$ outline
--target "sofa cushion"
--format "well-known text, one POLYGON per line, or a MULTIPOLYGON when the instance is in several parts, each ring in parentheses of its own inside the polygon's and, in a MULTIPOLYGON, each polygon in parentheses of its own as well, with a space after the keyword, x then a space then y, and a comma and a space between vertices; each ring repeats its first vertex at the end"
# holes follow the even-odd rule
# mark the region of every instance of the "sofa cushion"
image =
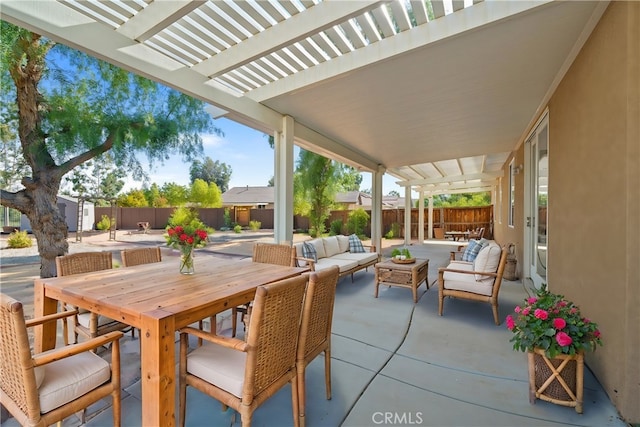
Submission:
POLYGON ((357 235, 353 234, 349 236, 349 251, 352 253, 364 253, 365 251, 364 246, 363 246, 361 241, 357 235))
POLYGON ((480 251, 484 246, 485 242, 483 242, 476 240, 469 240, 467 247, 462 255, 462 261, 466 261, 473 262, 476 258, 480 252, 480 251))
POLYGON ((343 253, 340 253, 331 258, 350 260, 351 261, 357 261, 358 265, 362 265, 370 263, 378 260, 378 255, 376 252, 354 253, 347 252, 343 253))
MULTIPOLYGON (((493 241, 489 241, 487 245, 483 247, 475 259, 473 269, 477 272, 485 272, 494 273, 497 271, 500 260, 501 253, 501 249, 499 245, 493 241)), ((477 281, 488 278, 486 275, 476 274, 475 277, 477 281)))
POLYGON ((358 266, 358 262, 353 260, 341 259, 335 256, 330 258, 322 258, 318 260, 314 267, 316 272, 330 267, 336 265, 339 267, 340 273, 350 270, 358 266))
POLYGON ((340 252, 341 253, 348 252, 349 250, 349 236, 339 235, 337 236, 336 236, 338 241, 340 252))
POLYGON ((306 241, 306 243, 314 245, 318 259, 323 258, 327 256, 325 252, 323 240, 322 238, 317 238, 312 240, 306 241))
POLYGON ((314 245, 310 243, 306 242, 303 242, 302 247, 302 254, 304 258, 311 259, 315 261, 317 261, 318 257, 317 256, 317 252, 314 245))
POLYGON ((340 250, 338 240, 336 236, 332 236, 321 239, 323 240, 323 241, 325 253, 326 257, 331 257, 335 255, 340 253, 340 250))

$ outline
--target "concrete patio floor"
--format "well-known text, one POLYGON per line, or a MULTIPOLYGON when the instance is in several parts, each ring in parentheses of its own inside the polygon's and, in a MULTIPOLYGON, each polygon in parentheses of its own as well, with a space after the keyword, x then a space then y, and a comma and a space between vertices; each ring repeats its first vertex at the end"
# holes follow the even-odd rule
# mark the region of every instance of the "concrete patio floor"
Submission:
MULTIPOLYGON (((446 265, 449 252, 456 244, 439 242, 436 244, 411 245, 412 254, 419 258, 429 258, 429 290, 421 284, 418 303, 414 304, 409 289, 380 287, 379 299, 373 297, 374 269, 355 273, 353 283, 348 276, 338 282, 334 315, 332 345, 332 400, 326 400, 324 386, 324 365, 321 356, 309 365, 306 376, 307 402, 306 414, 307 426, 366 426, 389 425, 462 426, 627 426, 591 372, 585 369, 584 414, 577 414, 574 409, 539 401, 534 405, 529 405, 528 394, 527 359, 524 353, 513 351, 509 340, 512 334, 503 325, 495 326, 489 304, 453 299, 446 299, 443 318, 437 315, 437 268, 446 265)), ((128 334, 122 341, 123 383, 122 406, 122 425, 126 427, 141 426, 141 400, 139 364, 139 342, 128 334)), ((240 418, 231 410, 223 412, 219 402, 189 387, 186 426, 223 426, 240 425, 240 418)), ((256 411, 253 420, 253 426, 292 426, 291 389, 288 385, 256 411)), ((500 295, 500 315, 503 320, 527 295, 521 281, 504 281, 500 295)), ((110 402, 106 400, 89 408, 87 426, 102 427, 112 425, 110 402)), ((71 417, 62 424, 68 427, 80 425, 80 419, 71 417)), ((205 256, 226 256, 220 249, 205 256)), ((15 420, 9 419, 2 426, 16 426, 15 420)))

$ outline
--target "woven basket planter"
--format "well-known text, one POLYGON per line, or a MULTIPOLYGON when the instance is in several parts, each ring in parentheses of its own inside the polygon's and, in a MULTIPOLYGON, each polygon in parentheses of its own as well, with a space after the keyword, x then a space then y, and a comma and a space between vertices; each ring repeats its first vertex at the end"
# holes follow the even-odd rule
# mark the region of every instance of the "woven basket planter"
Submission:
POLYGON ((534 404, 536 399, 547 401, 556 404, 575 408, 576 412, 583 413, 583 382, 584 356, 583 352, 573 355, 561 354, 551 359, 545 356, 544 350, 536 349, 528 354, 529 382, 529 395, 530 403, 534 404))

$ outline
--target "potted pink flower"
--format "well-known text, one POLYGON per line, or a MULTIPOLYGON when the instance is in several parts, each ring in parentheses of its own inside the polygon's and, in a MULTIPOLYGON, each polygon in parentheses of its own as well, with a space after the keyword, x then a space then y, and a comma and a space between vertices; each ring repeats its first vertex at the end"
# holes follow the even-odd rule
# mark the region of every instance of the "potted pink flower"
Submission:
POLYGON ((578 412, 582 412, 582 384, 584 352, 595 350, 597 345, 602 345, 601 334, 596 323, 583 316, 577 306, 560 295, 550 293, 544 284, 537 292, 535 296, 527 298, 523 306, 516 306, 514 315, 508 315, 506 319, 507 328, 515 334, 511 339, 514 350, 527 351, 529 356, 530 399, 532 403, 538 398, 567 406, 574 406, 578 412), (552 380, 548 380, 552 376, 556 377, 552 380))

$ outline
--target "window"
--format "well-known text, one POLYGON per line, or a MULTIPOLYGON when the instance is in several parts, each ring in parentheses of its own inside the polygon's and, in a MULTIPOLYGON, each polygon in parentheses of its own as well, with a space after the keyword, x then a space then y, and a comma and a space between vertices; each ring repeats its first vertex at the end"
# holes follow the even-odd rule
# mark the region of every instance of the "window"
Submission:
POLYGON ((515 207, 515 176, 516 172, 515 163, 515 159, 512 159, 509 165, 509 201, 508 222, 508 226, 514 227, 515 207))

